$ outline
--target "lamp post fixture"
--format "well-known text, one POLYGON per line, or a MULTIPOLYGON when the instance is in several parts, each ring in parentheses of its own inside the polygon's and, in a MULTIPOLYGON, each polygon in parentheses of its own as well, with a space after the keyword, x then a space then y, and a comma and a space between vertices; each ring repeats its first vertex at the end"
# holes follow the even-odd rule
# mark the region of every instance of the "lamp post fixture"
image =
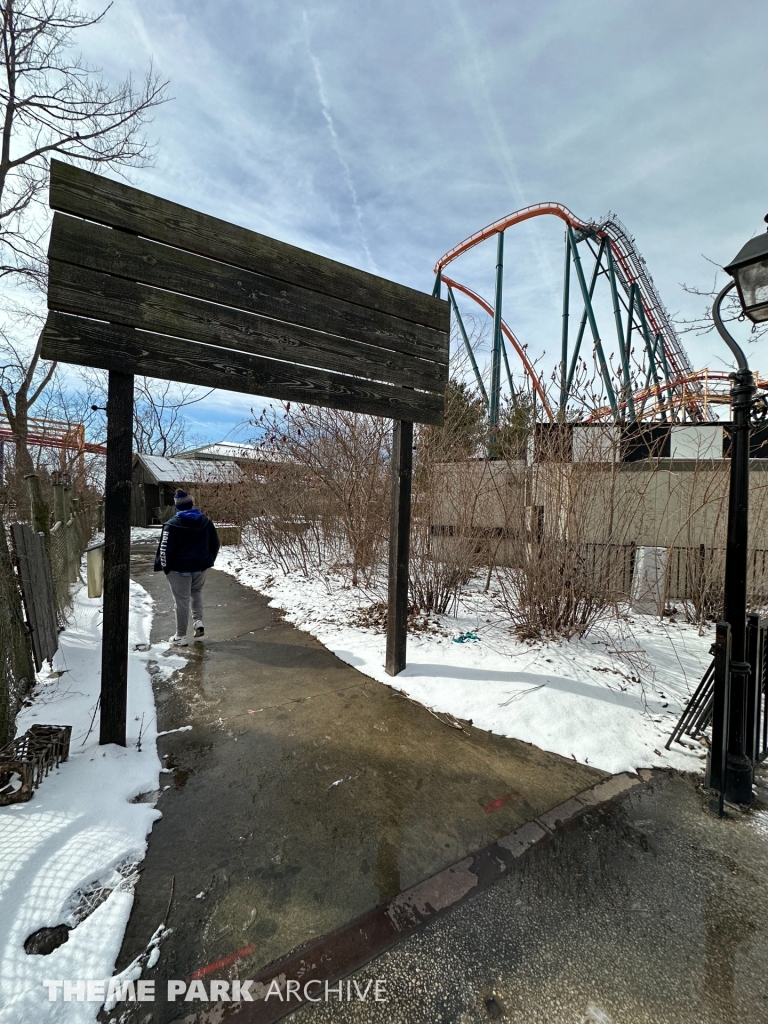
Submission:
POLYGON ((750 666, 746 659, 749 474, 750 440, 751 425, 765 420, 765 405, 756 403, 754 379, 743 350, 724 326, 720 311, 725 296, 736 286, 744 314, 755 323, 768 322, 768 232, 750 240, 725 269, 734 279, 722 289, 713 304, 712 315, 717 330, 735 357, 738 370, 732 375, 731 402, 733 421, 731 440, 731 459, 723 618, 731 627, 730 698, 728 712, 727 753, 725 771, 725 798, 734 803, 747 804, 752 802, 753 763, 748 752, 751 748, 747 734, 747 705, 750 666))

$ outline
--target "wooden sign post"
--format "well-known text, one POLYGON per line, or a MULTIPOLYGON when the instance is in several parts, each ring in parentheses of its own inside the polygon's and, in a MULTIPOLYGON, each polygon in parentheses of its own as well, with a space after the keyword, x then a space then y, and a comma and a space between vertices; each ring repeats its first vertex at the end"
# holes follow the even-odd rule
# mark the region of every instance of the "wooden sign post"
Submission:
POLYGON ((113 743, 125 746, 126 739, 126 719, 129 618, 132 454, 134 382, 133 375, 118 371, 109 371, 107 413, 107 448, 105 482, 105 538, 104 563, 102 665, 100 707, 100 744, 113 743))
POLYGON ((55 210, 49 249, 48 317, 42 333, 42 357, 109 370, 104 572, 104 635, 102 663, 101 742, 125 743, 130 545, 130 471, 134 374, 392 418, 394 422, 386 670, 395 675, 405 667, 413 423, 442 424, 449 355, 449 306, 447 302, 170 202, 102 176, 53 160, 51 166, 50 206, 55 210))

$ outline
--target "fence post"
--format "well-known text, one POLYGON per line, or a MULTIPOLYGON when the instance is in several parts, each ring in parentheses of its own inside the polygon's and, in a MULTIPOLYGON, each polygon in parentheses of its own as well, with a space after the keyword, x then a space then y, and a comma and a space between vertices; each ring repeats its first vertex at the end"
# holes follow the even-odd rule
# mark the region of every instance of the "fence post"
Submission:
POLYGON ((729 722, 731 649, 731 628, 728 623, 718 622, 716 628, 716 636, 714 648, 715 664, 712 729, 708 783, 710 794, 709 808, 711 812, 723 816, 729 722))
POLYGON ((391 466, 391 492, 387 632, 385 670, 390 675, 396 675, 406 667, 406 656, 409 571, 413 423, 406 421, 394 421, 391 466))
POLYGON ((14 573, 4 524, 0 521, 0 618, 3 627, 0 636, 0 747, 11 741, 15 731, 15 718, 21 698, 25 696, 34 682, 34 672, 30 634, 24 620, 18 583, 14 573), (16 692, 11 691, 15 684, 16 692))
POLYGON ((759 706, 760 696, 760 681, 762 677, 762 664, 760 636, 760 617, 755 614, 749 614, 747 618, 746 633, 746 657, 750 666, 750 670, 747 684, 746 731, 746 753, 752 763, 753 777, 759 750, 759 739, 758 735, 760 716, 759 706))
POLYGON ((60 479, 56 479, 58 474, 54 475, 53 491, 54 522, 66 522, 65 511, 65 503, 64 486, 60 479))
POLYGON ((30 501, 30 518, 33 529, 38 532, 44 534, 47 543, 50 531, 50 511, 47 504, 43 500, 39 476, 33 473, 26 476, 30 501))

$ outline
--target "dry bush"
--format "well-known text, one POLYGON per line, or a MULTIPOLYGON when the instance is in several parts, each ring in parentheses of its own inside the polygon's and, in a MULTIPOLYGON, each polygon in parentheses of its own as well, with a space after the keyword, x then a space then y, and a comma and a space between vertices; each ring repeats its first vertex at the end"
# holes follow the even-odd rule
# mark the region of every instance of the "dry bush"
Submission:
POLYGON ((275 472, 262 493, 261 511, 253 523, 256 539, 285 568, 299 569, 308 574, 324 566, 348 574, 353 586, 369 582, 385 559, 388 518, 388 488, 389 421, 349 412, 289 404, 265 409, 255 424, 263 433, 258 443, 283 471, 275 472))
POLYGON ((484 410, 480 398, 465 384, 451 379, 446 390, 445 422, 442 427, 421 427, 416 433, 412 501, 409 595, 409 605, 412 612, 444 614, 455 609, 462 590, 471 577, 477 564, 477 537, 473 529, 479 502, 479 478, 476 471, 477 457, 484 441, 484 410))
POLYGON ((585 633, 608 608, 617 606, 626 588, 632 546, 630 530, 636 497, 618 485, 616 434, 612 430, 598 427, 583 435, 574 435, 568 425, 546 429, 538 426, 532 439, 534 460, 527 470, 526 487, 514 515, 508 514, 503 563, 495 567, 503 604, 518 635, 524 638, 569 637, 585 633), (577 462, 573 461, 575 445, 581 444, 577 462))

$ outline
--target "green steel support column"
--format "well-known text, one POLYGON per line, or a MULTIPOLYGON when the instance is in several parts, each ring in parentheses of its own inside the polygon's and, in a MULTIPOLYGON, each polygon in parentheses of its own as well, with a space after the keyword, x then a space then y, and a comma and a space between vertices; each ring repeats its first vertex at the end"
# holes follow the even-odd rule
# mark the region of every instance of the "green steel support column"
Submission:
POLYGON ((502 309, 504 233, 499 231, 497 246, 496 281, 493 327, 493 332, 489 410, 489 423, 492 431, 496 427, 498 420, 501 380, 500 372, 502 337, 501 327, 502 309))
POLYGON ((675 414, 673 406, 674 390, 671 386, 671 377, 666 352, 661 334, 655 334, 655 343, 654 348, 660 354, 665 380, 667 393, 670 404, 671 419, 675 420, 675 414))
POLYGON ((560 420, 565 423, 568 392, 567 380, 568 362, 568 341, 569 319, 570 285, 570 240, 566 230, 565 239, 565 257, 562 326, 562 338, 560 372, 560 420))
POLYGON ((612 249, 609 239, 607 245, 607 260, 610 286, 612 295, 617 335, 621 355, 624 398, 628 409, 630 422, 634 422, 636 418, 633 397, 631 387, 631 380, 629 364, 629 338, 625 339, 621 317, 619 298, 616 283, 612 249))
POLYGON ((488 407, 488 397, 469 339, 460 312, 458 308, 452 288, 448 287, 448 294, 451 305, 457 320, 464 343, 484 404, 488 407))
POLYGON ((512 396, 516 395, 509 363, 507 349, 502 336, 501 345, 501 349, 506 370, 510 393, 512 396))
MULTIPOLYGON (((570 393, 571 386, 577 363, 581 345, 587 322, 587 312, 586 307, 582 315, 573 352, 571 363, 566 382, 566 392, 570 393)), ((598 251, 597 257, 590 284, 589 293, 590 300, 592 298, 601 266, 601 261, 603 250, 603 243, 601 240, 601 245, 598 251)))
MULTIPOLYGON (((597 326, 581 263, 572 229, 569 224, 568 231, 577 275, 593 337, 594 345, 606 390, 608 399, 615 422, 619 421, 619 413, 615 395, 597 326)), ((596 266, 596 272, 599 268, 599 261, 602 251, 602 246, 596 266)))
POLYGON ((438 270, 436 277, 432 295, 437 298, 441 298, 441 272, 442 271, 438 270))
POLYGON ((651 343, 650 334, 644 312, 641 298, 637 285, 632 285, 635 305, 640 323, 641 332, 643 336, 649 360, 649 369, 655 386, 657 390, 657 402, 661 414, 662 420, 667 421, 667 416, 661 392, 661 385, 658 374, 653 343, 651 343))
MULTIPOLYGON (((627 322, 625 340, 625 348, 628 360, 631 356, 631 340, 634 327, 634 296, 636 285, 632 282, 629 289, 627 309, 627 322)), ((636 411, 636 419, 642 419, 646 400, 645 397, 641 401, 639 412, 636 411)), ((650 367, 646 375, 645 390, 650 382, 650 367)))

